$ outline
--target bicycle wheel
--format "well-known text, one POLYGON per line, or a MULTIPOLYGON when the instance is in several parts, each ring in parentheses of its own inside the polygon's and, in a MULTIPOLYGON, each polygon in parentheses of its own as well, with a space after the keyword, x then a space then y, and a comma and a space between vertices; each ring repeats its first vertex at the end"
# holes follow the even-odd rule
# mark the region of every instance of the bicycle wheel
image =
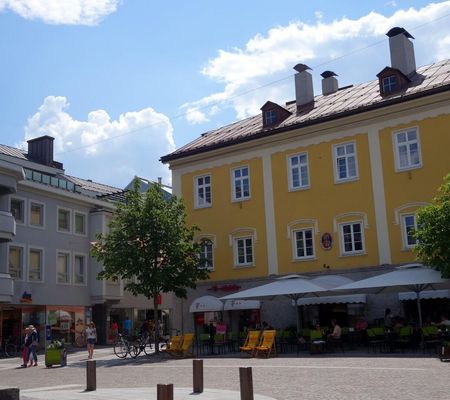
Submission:
POLYGON ((129 349, 128 351, 130 355, 132 358, 136 358, 140 353, 141 351, 140 344, 138 343, 133 343, 129 345, 129 349))
POLYGON ((16 357, 17 355, 17 349, 15 345, 10 343, 5 345, 5 353, 7 357, 16 357))
POLYGON ((151 343, 150 342, 146 342, 144 347, 143 350, 146 355, 149 355, 153 353, 153 348, 151 343))
POLYGON ((128 353, 128 346, 123 342, 116 342, 114 346, 114 352, 117 357, 122 358, 126 358, 126 357, 128 353))

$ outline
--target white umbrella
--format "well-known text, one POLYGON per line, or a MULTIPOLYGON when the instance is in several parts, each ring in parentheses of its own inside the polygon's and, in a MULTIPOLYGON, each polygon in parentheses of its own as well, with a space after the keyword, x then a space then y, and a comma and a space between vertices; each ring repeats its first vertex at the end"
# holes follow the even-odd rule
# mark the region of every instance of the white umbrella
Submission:
MULTIPOLYGON (((292 275, 280 278, 273 282, 249 289, 225 296, 220 298, 221 300, 244 299, 274 299, 278 297, 286 297, 292 299, 296 303, 299 298, 308 295, 316 295, 321 292, 326 292, 326 289, 314 283, 310 280, 297 275, 292 275)), ((297 308, 297 330, 300 331, 300 320, 297 308)))
POLYGON ((194 300, 190 306, 189 310, 191 313, 200 312, 214 312, 223 310, 223 304, 218 298, 214 296, 210 296, 206 295, 198 298, 194 300))
POLYGON ((409 264, 397 268, 393 271, 350 283, 334 288, 332 292, 363 293, 372 293, 376 294, 384 292, 398 292, 406 290, 416 293, 419 321, 419 326, 422 327, 422 319, 420 303, 420 293, 426 290, 435 290, 443 288, 450 288, 450 280, 442 278, 440 272, 430 268, 417 264, 409 264))

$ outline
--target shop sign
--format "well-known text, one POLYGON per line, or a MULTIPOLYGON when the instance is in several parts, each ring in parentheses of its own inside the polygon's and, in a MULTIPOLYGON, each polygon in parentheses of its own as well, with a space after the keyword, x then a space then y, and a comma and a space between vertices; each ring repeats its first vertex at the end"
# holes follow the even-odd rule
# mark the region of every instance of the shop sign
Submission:
POLYGON ((333 245, 333 239, 331 234, 327 232, 325 232, 321 237, 320 243, 322 248, 325 250, 331 250, 333 245))
POLYGON ((24 291, 21 298, 20 297, 20 302, 23 303, 31 304, 32 302, 32 294, 25 291, 24 291))
POLYGON ((71 322, 69 321, 61 321, 60 324, 60 330, 63 332, 68 332, 70 330, 71 322))
POLYGON ((223 291, 227 292, 234 291, 238 291, 241 287, 241 286, 234 284, 226 284, 221 286, 215 285, 214 285, 207 290, 211 291, 215 291, 213 292, 219 291, 223 291))

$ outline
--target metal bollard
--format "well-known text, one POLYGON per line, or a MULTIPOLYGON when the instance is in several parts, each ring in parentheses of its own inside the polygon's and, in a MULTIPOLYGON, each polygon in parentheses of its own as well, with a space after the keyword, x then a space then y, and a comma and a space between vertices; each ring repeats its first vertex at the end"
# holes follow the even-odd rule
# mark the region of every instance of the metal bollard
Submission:
POLYGON ((203 360, 193 360, 193 393, 202 393, 204 389, 203 374, 203 360))
POLYGON ((96 361, 94 360, 88 360, 86 366, 86 376, 87 378, 86 391, 95 391, 96 389, 96 361))
POLYGON ((252 372, 252 368, 250 367, 240 367, 239 369, 240 383, 240 388, 241 400, 254 400, 253 389, 252 372))
POLYGON ((157 400, 173 400, 173 384, 166 384, 168 385, 162 384, 157 384, 157 400))
POLYGON ((0 400, 19 400, 20 398, 20 389, 18 388, 0 388, 0 400))

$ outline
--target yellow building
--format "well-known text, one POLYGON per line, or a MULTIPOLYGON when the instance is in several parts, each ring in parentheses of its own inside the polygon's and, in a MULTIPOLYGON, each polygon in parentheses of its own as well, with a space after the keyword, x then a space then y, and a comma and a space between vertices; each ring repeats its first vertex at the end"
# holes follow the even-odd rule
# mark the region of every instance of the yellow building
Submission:
MULTIPOLYGON (((174 194, 184 197, 189 221, 202 228, 198 239, 207 239, 203 247, 203 255, 209 262, 210 280, 200 284, 187 303, 203 295, 225 296, 228 290, 254 286, 274 277, 295 274, 314 276, 336 274, 356 279, 415 260, 413 231, 416 224, 415 212, 422 206, 428 204, 435 195, 444 175, 450 171, 450 59, 416 69, 411 35, 402 28, 393 28, 388 32, 392 66, 383 68, 375 80, 358 85, 339 88, 335 73, 327 70, 322 75, 322 94, 314 96, 311 72, 306 65, 297 64, 295 79, 296 99, 281 106, 269 101, 261 107, 261 114, 203 134, 199 138, 161 159, 172 169, 174 194)), ((290 316, 279 315, 276 308, 269 306, 263 316, 279 327, 290 322, 290 316)), ((372 318, 382 317, 382 310, 388 303, 399 298, 390 296, 371 310, 361 308, 357 312, 368 312, 372 318)), ((188 326, 191 320, 184 305, 184 324, 188 326)))

